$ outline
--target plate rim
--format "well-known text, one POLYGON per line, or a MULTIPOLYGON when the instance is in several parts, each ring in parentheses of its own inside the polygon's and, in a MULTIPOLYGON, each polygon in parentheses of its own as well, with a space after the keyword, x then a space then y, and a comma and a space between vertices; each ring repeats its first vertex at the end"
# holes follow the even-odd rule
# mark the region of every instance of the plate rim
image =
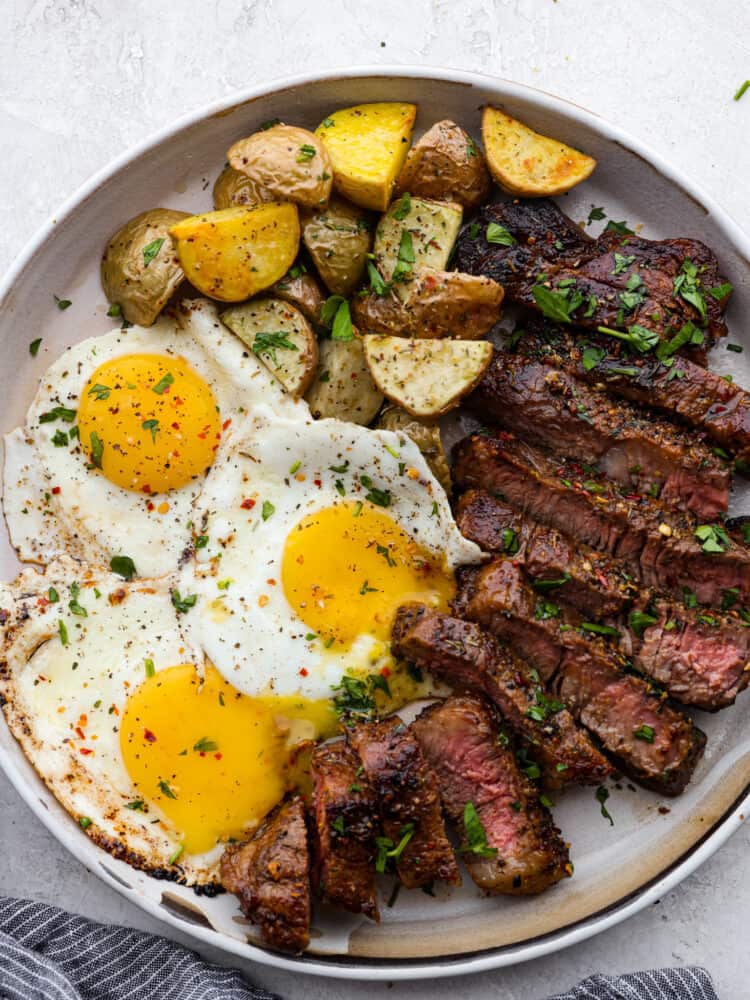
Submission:
MULTIPOLYGON (((88 177, 30 237, 0 279, 0 310, 4 307, 16 283, 50 235, 102 186, 123 168, 184 130, 258 99, 288 89, 326 81, 371 78, 435 79, 449 83, 500 89, 504 99, 526 98, 552 113, 564 106, 568 115, 641 158, 702 207, 750 266, 750 240, 728 211, 681 170, 641 140, 578 103, 538 88, 492 74, 442 67, 407 65, 369 65, 333 68, 279 77, 256 86, 236 91, 182 115, 126 149, 88 177)), ((227 936, 215 930, 181 920, 154 901, 141 896, 97 865, 94 874, 148 914, 189 936, 234 956, 286 971, 339 979, 374 981, 437 978, 481 972, 543 957, 589 938, 630 917, 678 885, 708 859, 743 824, 750 808, 750 783, 736 800, 693 847, 652 881, 606 909, 590 915, 570 926, 529 941, 474 953, 434 959, 379 960, 357 957, 285 956, 227 936)), ((78 829, 61 829, 55 816, 49 812, 7 754, 0 752, 0 766, 21 798, 52 835, 86 867, 91 869, 89 853, 101 851, 78 829)))

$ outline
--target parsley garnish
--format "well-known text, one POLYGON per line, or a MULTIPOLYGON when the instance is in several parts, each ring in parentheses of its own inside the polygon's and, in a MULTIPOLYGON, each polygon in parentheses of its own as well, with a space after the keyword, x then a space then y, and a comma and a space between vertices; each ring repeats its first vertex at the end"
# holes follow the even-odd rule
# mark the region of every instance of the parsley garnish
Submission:
POLYGON ((726 282, 716 286, 707 289, 708 294, 717 301, 721 301, 729 295, 733 290, 733 284, 726 282))
POLYGON ((614 337, 623 341, 636 350, 641 353, 646 353, 659 343, 660 339, 659 335, 656 331, 650 330, 638 324, 633 324, 627 328, 627 332, 619 330, 615 330, 604 326, 597 326, 598 332, 614 337))
POLYGON ((260 126, 260 130, 266 131, 281 123, 279 117, 275 117, 264 122, 260 126))
POLYGON ((159 419, 150 419, 142 422, 142 428, 151 432, 152 442, 155 442, 157 433, 159 430, 159 419))
POLYGON ((207 738, 203 737, 196 742, 193 746, 193 750, 196 752, 201 752, 208 753, 218 751, 218 743, 207 738))
POLYGON ((58 428, 52 438, 52 442, 54 446, 59 447, 67 446, 69 442, 68 433, 58 428))
POLYGON ((515 530, 510 528, 507 528, 503 530, 501 538, 503 552, 509 555, 513 555, 517 553, 519 549, 519 543, 518 536, 515 530))
POLYGON ((594 368, 603 360, 606 355, 605 349, 592 346, 588 346, 583 350, 581 363, 584 371, 589 372, 594 368))
POLYGON ((676 299, 678 296, 691 305, 697 310, 704 325, 707 321, 707 310, 705 298, 700 288, 700 280, 698 276, 698 267, 689 259, 685 259, 677 276, 674 280, 673 289, 673 295, 676 299))
POLYGON ((411 276, 412 266, 415 261, 415 257, 411 232, 406 229, 402 229, 401 236, 396 265, 393 272, 392 277, 392 281, 402 281, 411 276))
POLYGON ((297 163, 308 162, 314 158, 316 154, 316 150, 315 147, 309 144, 302 144, 299 148, 298 154, 296 159, 297 163))
POLYGON ((579 627, 584 631, 594 634, 605 636, 619 636, 619 632, 617 628, 610 626, 589 622, 582 622, 579 627))
POLYGON ((58 622, 58 631, 60 640, 63 646, 67 646, 69 642, 68 631, 66 626, 61 618, 58 622))
POLYGON ((363 475, 360 478, 361 485, 368 491, 365 495, 365 498, 375 505, 383 507, 390 507, 391 503, 391 493, 386 490, 382 490, 373 486, 372 480, 369 476, 363 475))
POLYGON ((68 606, 70 611, 77 616, 82 617, 88 617, 86 609, 79 603, 78 598, 80 595, 80 586, 75 582, 70 585, 71 601, 70 599, 68 606))
POLYGON ((396 561, 392 557, 389 548, 386 546, 376 543, 376 550, 377 554, 381 555, 385 558, 387 563, 389 567, 396 567, 396 561))
POLYGON ((176 801, 177 797, 166 780, 163 779, 158 782, 158 786, 162 793, 167 797, 176 801))
POLYGON ((658 621, 657 617, 642 611, 632 611, 629 617, 629 625, 638 637, 642 637, 644 630, 658 621))
POLYGON ((151 678, 155 676, 155 665, 153 659, 147 658, 144 663, 145 674, 147 678, 151 678))
POLYGON ((603 207, 597 207, 592 204, 591 208, 588 214, 587 224, 590 224, 594 221, 600 221, 606 217, 603 207))
POLYGON ((152 388, 153 392, 160 395, 164 393, 168 388, 168 387, 174 383, 174 376, 168 371, 152 388))
POLYGON ((561 290, 554 291, 541 284, 536 284, 533 289, 532 294, 537 305, 544 316, 557 322, 572 323, 572 314, 584 301, 580 292, 575 291, 570 296, 571 287, 561 290))
POLYGON ((414 835, 415 829, 414 823, 407 823, 399 831, 400 839, 398 844, 394 846, 394 842, 389 837, 376 837, 375 840, 377 849, 377 853, 375 867, 377 872, 381 874, 385 872, 388 858, 398 861, 406 847, 414 835))
POLYGON ((569 573, 564 572, 562 576, 556 579, 539 580, 533 581, 533 587, 540 592, 545 592, 559 587, 570 581, 571 577, 569 573))
POLYGON ((546 600, 540 599, 537 603, 535 610, 535 620, 546 620, 555 617, 559 614, 559 606, 546 600))
POLYGON ((609 220, 603 232, 612 231, 622 235, 635 235, 633 230, 631 230, 625 220, 617 222, 609 220))
POLYGON ((606 808, 605 804, 609 798, 609 791, 603 786, 599 786, 595 792, 595 796, 601 807, 601 815, 610 822, 611 826, 614 826, 614 820, 606 808))
POLYGON ((335 123, 334 118, 328 117, 323 120, 322 125, 326 128, 334 127, 335 123))
POLYGON ((261 515, 264 522, 268 520, 275 512, 275 508, 274 504, 265 499, 262 505, 261 515))
POLYGON ((172 604, 179 613, 186 613, 197 603, 197 595, 188 595, 183 598, 178 590, 174 589, 171 594, 172 604))
POLYGON ((720 525, 700 525, 695 529, 694 534, 702 544, 702 550, 707 553, 724 553, 731 543, 725 530, 720 525))
POLYGON ((278 366, 278 361, 276 351, 279 349, 298 351, 297 345, 290 341, 283 331, 267 333, 258 333, 255 337, 252 346, 253 352, 258 356, 266 355, 270 358, 274 366, 278 366))
POLYGON ((104 445, 96 432, 92 431, 90 434, 91 452, 91 462, 94 467, 101 469, 102 467, 102 462, 104 445))
POLYGON ((614 258, 615 266, 612 272, 613 275, 617 275, 623 273, 635 260, 635 255, 623 255, 617 252, 614 252, 614 258))
POLYGON ((59 595, 57 591, 54 587, 50 587, 47 594, 47 598, 50 603, 55 603, 59 602, 59 595))
POLYGON ((750 87, 750 80, 745 80, 741 85, 734 95, 734 101, 739 101, 747 91, 750 87))
POLYGON ((29 352, 32 357, 36 357, 38 353, 40 346, 42 342, 42 338, 38 338, 29 343, 29 352))
POLYGON ((405 192, 399 200, 396 206, 392 212, 393 218, 399 221, 403 221, 408 216, 411 211, 411 198, 409 193, 405 192))
POLYGON ((156 238, 144 247, 142 251, 143 257, 144 267, 148 267, 158 254, 165 241, 164 237, 160 238, 156 238))
POLYGON ((139 799, 125 804, 125 808, 129 809, 129 810, 145 812, 145 805, 144 801, 139 799))
POLYGON ((59 405, 51 410, 41 414, 39 418, 39 423, 42 424, 52 422, 59 419, 67 423, 72 423, 76 417, 76 410, 67 408, 59 405))
POLYGON ((98 383, 88 390, 88 395, 93 395, 97 401, 107 400, 109 398, 111 391, 110 387, 98 383))
POLYGON ((681 328, 669 341, 662 341, 658 346, 655 353, 658 359, 663 361, 669 358, 684 346, 689 344, 694 345, 701 345, 704 341, 704 334, 692 321, 688 321, 681 328))
POLYGON ((110 568, 113 572, 127 580, 131 580, 137 573, 134 561, 129 556, 113 556, 110 562, 110 568))
POLYGON ((486 229, 485 238, 488 243, 498 245, 509 247, 516 244, 516 240, 506 227, 493 222, 488 224, 486 229))
POLYGON ((120 303, 112 303, 109 307, 106 315, 111 318, 118 318, 122 315, 122 311, 120 303))
POLYGON ((389 294, 391 287, 390 283, 385 282, 377 268, 369 259, 367 262, 367 269, 370 282, 370 287, 373 292, 381 298, 389 294))
POLYGON ((633 736, 637 739, 650 743, 654 743, 655 731, 651 725, 643 724, 633 731, 633 736))
POLYGON ((69 308, 72 304, 71 300, 64 299, 60 298, 57 295, 53 295, 58 308, 60 311, 64 311, 69 308))

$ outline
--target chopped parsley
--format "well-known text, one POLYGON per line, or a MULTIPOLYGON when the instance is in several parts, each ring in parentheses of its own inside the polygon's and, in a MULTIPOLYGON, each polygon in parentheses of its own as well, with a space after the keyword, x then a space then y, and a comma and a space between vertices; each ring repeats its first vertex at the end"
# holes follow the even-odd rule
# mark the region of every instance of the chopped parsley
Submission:
POLYGON ((371 290, 379 297, 383 297, 389 294, 391 287, 390 283, 386 282, 382 277, 377 268, 369 259, 367 262, 367 268, 370 285, 371 290))
POLYGON ((162 395, 168 388, 168 387, 174 383, 174 377, 169 371, 152 387, 152 391, 157 394, 162 395))
POLYGON ((750 80, 745 80, 740 86, 734 95, 733 101, 739 101, 744 95, 750 87, 750 80))
POLYGON ((700 525, 695 529, 694 533, 696 537, 702 544, 702 550, 708 554, 725 552, 731 543, 729 537, 724 529, 718 525, 700 525))
POLYGON ((632 611, 629 617, 629 625, 638 637, 642 637, 644 631, 652 625, 657 623, 658 619, 656 616, 647 613, 643 611, 632 611))
POLYGON ((361 475, 360 480, 363 487, 368 491, 365 495, 366 499, 375 505, 386 508, 390 507, 392 498, 390 492, 386 490, 382 490, 373 486, 372 480, 369 476, 361 475))
POLYGON ((515 555, 519 549, 519 543, 518 536, 515 530, 510 528, 507 528, 503 530, 501 538, 503 552, 509 555, 515 555))
POLYGON ((197 603, 197 595, 187 595, 182 597, 177 589, 174 589, 171 594, 172 604, 179 613, 186 613, 197 603))
POLYGON ((155 239, 142 248, 144 267, 148 267, 153 260, 155 259, 162 247, 165 241, 164 237, 155 239))
POLYGON ((673 283, 673 294, 675 298, 679 297, 694 307, 699 314, 703 325, 707 323, 707 310, 705 298, 701 289, 697 266, 689 259, 685 259, 678 274, 673 283))
POLYGON ((389 859, 398 860, 414 835, 415 829, 414 823, 406 823, 399 831, 400 840, 396 846, 392 839, 387 837, 375 837, 377 852, 375 864, 376 871, 380 874, 384 873, 389 859))
POLYGON ((92 431, 90 434, 91 454, 91 462, 94 467, 101 469, 104 447, 103 443, 96 432, 92 431))
POLYGON ((637 739, 650 743, 654 743, 655 732, 654 728, 647 724, 643 724, 633 731, 633 736, 637 739))
POLYGON ((58 622, 58 632, 60 640, 63 646, 67 646, 69 642, 68 630, 61 618, 58 622))
POLYGON ((599 364, 606 356, 606 351, 602 348, 592 346, 588 346, 583 350, 581 361, 584 371, 589 372, 599 364))
POLYGON ((603 207, 597 207, 592 204, 589 213, 588 212, 587 224, 590 224, 594 221, 600 221, 606 217, 603 207))
POLYGON ((571 580, 570 573, 564 572, 562 576, 554 579, 538 580, 533 581, 533 588, 540 592, 546 592, 558 588, 571 580))
POLYGON ((159 419, 149 419, 141 423, 142 429, 150 431, 152 439, 152 442, 155 442, 157 434, 159 430, 159 419))
POLYGON ((681 328, 669 341, 662 341, 658 346, 655 353, 657 357, 660 361, 664 361, 673 355, 684 346, 689 345, 701 345, 704 341, 704 334, 692 321, 688 321, 681 328))
POLYGON ((656 331, 650 330, 638 324, 634 324, 628 327, 627 332, 621 330, 617 330, 604 326, 597 326, 598 332, 611 336, 623 341, 640 353, 645 353, 649 351, 659 343, 660 339, 659 335, 656 331))
POLYGON ((264 500, 261 511, 261 517, 264 522, 268 520, 275 512, 275 507, 273 503, 267 500, 264 500))
POLYGON ((92 820, 88 817, 82 815, 79 820, 79 824, 81 828, 85 830, 92 824, 92 820))
POLYGON ((134 811, 138 811, 145 812, 145 804, 144 800, 138 799, 125 804, 125 808, 134 811))
POLYGON ((596 789, 595 796, 596 800, 600 803, 602 816, 609 821, 611 826, 614 826, 614 821, 607 809, 605 804, 610 796, 609 792, 604 786, 600 786, 596 789))
POLYGON ((201 753, 211 753, 219 750, 218 743, 205 737, 201 737, 193 746, 193 751, 201 753))
POLYGON ((488 243, 498 245, 509 247, 515 245, 517 241, 507 228, 497 223, 492 222, 486 227, 485 238, 488 243))
POLYGON ((618 222, 611 220, 610 219, 605 227, 604 232, 612 231, 622 235, 635 235, 633 230, 631 230, 625 220, 618 222))
POLYGON ((133 559, 127 556, 113 556, 110 562, 110 570, 126 580, 131 580, 137 573, 133 559))
POLYGON ((89 396, 93 395, 97 401, 103 401, 109 398, 111 391, 110 387, 98 383, 88 390, 88 394, 89 396))
POLYGON ((488 845, 486 831, 480 819, 475 806, 470 800, 464 807, 463 818, 464 829, 467 845, 463 850, 481 857, 494 857, 497 853, 497 849, 488 845))
POLYGON ((708 294, 717 301, 721 301, 729 295, 733 290, 733 285, 728 281, 717 286, 713 286, 707 289, 708 294))
POLYGON ((122 309, 120 303, 112 303, 109 307, 106 315, 111 318, 117 318, 121 317, 122 313, 122 309))
POLYGON ((259 357, 264 355, 270 358, 274 366, 278 366, 278 360, 276 352, 281 349, 287 350, 298 351, 298 346, 288 339, 286 335, 282 330, 277 332, 261 333, 256 334, 252 346, 253 352, 259 357))
POLYGON ((558 605, 543 599, 541 599, 536 603, 535 614, 535 620, 546 620, 558 616, 560 610, 558 605))
POLYGON ((623 273, 636 260, 635 255, 623 255, 615 251, 613 255, 615 266, 611 275, 617 275, 623 273))
POLYGON ((79 603, 78 599, 80 595, 80 586, 75 582, 70 585, 70 588, 71 599, 68 605, 70 612, 79 617, 88 617, 86 609, 79 603))
POLYGON ((618 629, 614 627, 591 622, 581 622, 580 627, 583 631, 594 634, 605 636, 619 637, 619 633, 618 629))
POLYGON ((163 779, 158 782, 158 786, 161 792, 168 798, 175 800, 177 799, 177 797, 166 780, 163 779))
POLYGON ((71 300, 59 298, 57 295, 53 295, 58 308, 60 311, 64 311, 69 308, 72 304, 71 300))
POLYGON ((392 275, 393 282, 406 280, 411 277, 412 271, 412 266, 415 261, 415 255, 413 245, 412 235, 410 231, 404 228, 401 233, 399 248, 397 258, 397 262, 392 275))
POLYGON ((153 659, 147 658, 144 663, 145 674, 147 678, 151 678, 155 676, 155 665, 153 659))
POLYGON ((266 131, 281 123, 279 117, 275 117, 264 122, 260 126, 260 130, 266 131))
POLYGON ((412 206, 410 194, 406 191, 398 201, 392 213, 394 220, 402 221, 410 214, 412 206))
POLYGON ((309 144, 302 144, 299 148, 296 160, 298 163, 309 162, 315 157, 317 151, 316 151, 315 147, 309 144))
POLYGON ((52 442, 54 446, 59 447, 67 446, 69 442, 68 433, 58 428, 52 438, 52 442))
POLYGON ((42 338, 38 338, 29 343, 29 352, 32 357, 36 357, 38 353, 40 346, 42 342, 42 338))
POLYGON ((76 419, 76 410, 59 405, 51 410, 41 414, 39 418, 39 423, 42 424, 57 421, 55 420, 60 419, 64 422, 71 423, 76 419))
POLYGON ((532 293, 535 301, 542 314, 548 318, 558 322, 571 323, 573 312, 583 303, 584 299, 580 292, 574 289, 572 285, 562 290, 552 290, 541 284, 535 284, 532 293))

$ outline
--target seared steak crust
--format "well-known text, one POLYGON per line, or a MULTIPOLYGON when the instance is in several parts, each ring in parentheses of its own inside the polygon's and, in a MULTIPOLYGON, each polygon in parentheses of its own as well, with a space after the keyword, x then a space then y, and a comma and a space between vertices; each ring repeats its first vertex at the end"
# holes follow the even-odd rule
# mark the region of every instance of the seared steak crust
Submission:
POLYGON ((320 745, 313 751, 311 765, 314 793, 314 818, 317 864, 313 870, 322 898, 334 905, 354 913, 363 913, 375 920, 379 919, 375 878, 375 837, 378 831, 378 806, 369 783, 363 774, 359 759, 344 740, 320 745))
POLYGON ((378 722, 364 723, 349 731, 347 737, 359 757, 379 803, 383 832, 397 846, 411 828, 414 832, 397 860, 397 871, 402 884, 408 888, 418 888, 439 880, 458 885, 461 879, 452 849, 445 832, 435 776, 423 757, 415 737, 398 717, 393 716, 378 722))
POLYGON ((477 487, 503 495, 515 508, 547 525, 561 530, 594 548, 621 559, 647 586, 681 599, 685 590, 694 593, 701 604, 720 605, 726 590, 737 590, 739 603, 750 601, 750 551, 730 540, 720 545, 721 551, 705 551, 695 532, 699 524, 688 514, 668 508, 647 497, 619 492, 609 481, 597 479, 592 490, 586 472, 576 462, 559 463, 545 453, 506 434, 491 436, 476 434, 460 442, 454 451, 453 480, 460 488, 477 487))
POLYGON ((462 534, 489 553, 508 553, 545 590, 555 581, 555 593, 594 619, 616 615, 626 607, 636 592, 631 574, 615 560, 581 543, 576 543, 556 529, 537 523, 483 490, 470 489, 459 498, 456 505, 456 521, 462 534))
POLYGON ((406 604, 398 610, 393 629, 392 643, 395 654, 441 677, 457 688, 465 688, 485 694, 497 707, 510 728, 530 749, 531 754, 543 769, 546 783, 554 787, 565 783, 600 784, 611 771, 609 764, 565 709, 547 717, 538 710, 543 691, 524 663, 475 624, 428 609, 422 604, 406 604))
POLYGON ((522 356, 498 352, 466 404, 485 422, 497 422, 523 439, 546 448, 565 458, 584 459, 609 478, 641 493, 656 492, 663 501, 685 507, 701 518, 710 520, 727 510, 730 479, 729 467, 697 435, 658 417, 649 418, 627 401, 617 400, 564 371, 522 356))
POLYGON ((479 696, 466 694, 451 697, 424 710, 412 725, 425 758, 435 771, 444 810, 462 832, 462 856, 473 881, 487 893, 520 895, 539 893, 571 872, 568 851, 549 811, 540 802, 537 788, 519 771, 512 748, 497 745, 497 720, 489 704, 479 696), (486 835, 487 846, 497 852, 491 856, 481 856, 469 850, 463 821, 465 806, 473 804, 486 835))
POLYGON ((270 947, 281 950, 299 952, 305 949, 309 942, 311 911, 308 841, 304 806, 300 796, 283 803, 269 815, 247 843, 227 846, 221 860, 221 882, 226 890, 237 895, 243 915, 259 925, 264 942, 270 947))
POLYGON ((620 768, 643 785, 673 796, 682 791, 690 778, 705 745, 705 736, 687 717, 666 703, 644 679, 623 672, 624 661, 600 637, 582 628, 582 620, 576 612, 567 612, 547 599, 536 596, 516 565, 500 558, 473 573, 460 607, 464 616, 514 644, 519 653, 547 676, 548 682, 577 719, 595 735, 620 768))
POLYGON ((704 291, 723 283, 716 258, 706 245, 692 238, 654 241, 633 235, 605 232, 596 241, 588 237, 549 200, 500 201, 485 206, 478 214, 479 229, 466 227, 458 240, 456 262, 460 271, 490 277, 504 287, 507 299, 541 312, 534 290, 538 283, 555 292, 569 292, 572 287, 579 294, 580 304, 570 313, 574 325, 596 331, 600 326, 622 330, 635 324, 656 332, 663 341, 671 340, 688 321, 706 328, 706 345, 684 346, 682 352, 691 352, 699 362, 705 359, 705 349, 727 333, 723 313, 727 298, 720 302, 705 293, 705 323, 698 309, 675 291, 675 281, 685 266, 694 266, 699 287, 704 291), (516 240, 510 247, 487 243, 484 234, 489 223, 501 224, 516 240), (633 296, 634 275, 638 275, 637 294, 633 296))

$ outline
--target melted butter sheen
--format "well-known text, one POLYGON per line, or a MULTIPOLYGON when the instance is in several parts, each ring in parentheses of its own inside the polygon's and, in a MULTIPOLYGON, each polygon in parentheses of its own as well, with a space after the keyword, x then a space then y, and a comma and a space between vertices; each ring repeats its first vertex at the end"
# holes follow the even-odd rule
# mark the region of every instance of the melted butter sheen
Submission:
POLYGON ((288 535, 283 553, 282 580, 286 599, 304 623, 321 638, 347 648, 363 633, 384 641, 389 640, 391 626, 398 606, 407 601, 419 601, 444 610, 456 592, 453 574, 422 548, 386 513, 369 503, 343 502, 305 516, 288 535))
POLYGON ((281 799, 288 786, 290 764, 295 758, 294 748, 300 741, 330 736, 336 729, 336 718, 329 701, 310 701, 296 696, 251 698, 239 693, 210 665, 202 684, 191 663, 164 669, 145 679, 129 699, 123 715, 119 741, 124 763, 141 799, 156 804, 174 826, 187 854, 199 854, 212 849, 217 842, 242 837, 281 799))
POLYGON ((202 474, 211 466, 221 433, 220 417, 213 391, 184 358, 150 354, 131 354, 108 360, 94 371, 82 392, 78 410, 79 441, 91 460, 112 483, 129 490, 153 494, 180 488, 202 474))

